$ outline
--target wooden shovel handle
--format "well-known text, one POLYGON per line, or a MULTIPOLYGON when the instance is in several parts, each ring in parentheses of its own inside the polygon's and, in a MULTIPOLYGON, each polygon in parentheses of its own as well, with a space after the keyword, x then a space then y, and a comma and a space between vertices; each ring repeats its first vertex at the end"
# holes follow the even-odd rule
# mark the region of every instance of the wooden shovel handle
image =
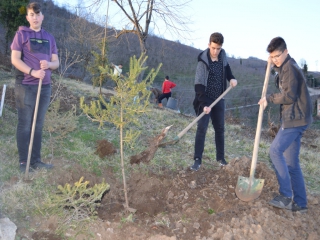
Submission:
MULTIPOLYGON (((198 117, 193 120, 190 124, 177 135, 178 139, 180 139, 189 129, 203 117, 206 113, 204 112, 202 112, 198 117)), ((214 101, 209 107, 211 108, 219 102, 233 87, 231 85, 214 101)))
POLYGON ((36 100, 34 112, 32 126, 30 140, 28 152, 27 164, 26 169, 25 175, 25 179, 29 179, 28 178, 30 163, 31 156, 33 145, 34 135, 36 123, 38 110, 39 104, 40 95, 42 86, 42 80, 44 79, 39 79, 39 83, 38 88, 36 100))
MULTIPOLYGON (((257 160, 258 153, 260 140, 261 133, 261 129, 263 117, 264 108, 262 104, 260 104, 259 112, 258 116, 256 133, 255 138, 253 153, 251 165, 250 176, 250 182, 253 180, 255 172, 257 160)), ((261 98, 266 97, 267 90, 270 73, 271 62, 269 59, 267 67, 266 72, 262 94, 261 98)))

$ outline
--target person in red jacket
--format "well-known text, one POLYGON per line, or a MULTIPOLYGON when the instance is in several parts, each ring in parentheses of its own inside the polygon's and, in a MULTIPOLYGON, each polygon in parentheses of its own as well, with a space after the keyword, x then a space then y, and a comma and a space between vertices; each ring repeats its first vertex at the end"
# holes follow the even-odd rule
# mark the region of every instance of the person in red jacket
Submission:
POLYGON ((158 101, 158 106, 162 108, 163 107, 162 105, 162 101, 165 97, 166 98, 168 102, 169 97, 171 97, 171 89, 175 87, 176 85, 176 84, 169 80, 169 76, 166 76, 162 86, 162 94, 159 96, 158 101))

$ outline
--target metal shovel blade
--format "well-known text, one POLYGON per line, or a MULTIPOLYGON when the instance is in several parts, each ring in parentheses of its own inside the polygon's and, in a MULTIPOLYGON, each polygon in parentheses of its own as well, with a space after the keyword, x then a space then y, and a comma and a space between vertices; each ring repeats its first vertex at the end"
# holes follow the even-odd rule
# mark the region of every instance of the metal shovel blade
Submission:
POLYGON ((246 202, 251 201, 259 197, 262 191, 264 183, 264 179, 252 179, 240 176, 239 175, 237 185, 235 190, 237 197, 241 200, 246 202))
MULTIPOLYGON (((258 155, 258 153, 261 131, 262 123, 264 107, 260 105, 258 117, 256 134, 255 139, 253 153, 249 178, 246 178, 239 175, 237 185, 235 191, 238 198, 243 201, 251 201, 259 197, 262 191, 264 183, 264 179, 254 179, 255 172, 258 155)), ((261 98, 264 98, 266 95, 269 77, 270 75, 271 60, 269 57, 268 62, 264 84, 261 98)))

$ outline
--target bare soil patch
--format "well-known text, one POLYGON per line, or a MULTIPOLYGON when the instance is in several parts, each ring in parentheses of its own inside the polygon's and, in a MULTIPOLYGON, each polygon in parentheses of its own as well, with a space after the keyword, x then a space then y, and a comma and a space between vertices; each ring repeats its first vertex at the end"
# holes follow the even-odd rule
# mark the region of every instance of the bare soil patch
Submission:
MULTIPOLYGON (((201 239, 311 239, 319 239, 320 233, 319 225, 320 221, 319 196, 308 194, 309 204, 309 212, 304 214, 278 209, 270 206, 266 203, 278 192, 278 185, 274 172, 263 163, 257 163, 256 178, 266 179, 263 190, 259 198, 251 202, 242 202, 236 197, 235 192, 238 176, 249 176, 251 159, 245 157, 234 159, 225 167, 220 167, 215 163, 209 168, 204 164, 198 172, 193 172, 185 168, 176 172, 165 171, 160 175, 151 172, 146 173, 134 172, 127 181, 129 189, 129 206, 138 210, 132 216, 125 212, 123 207, 124 199, 122 181, 116 178, 110 170, 105 169, 102 177, 98 177, 73 163, 71 170, 66 173, 63 167, 70 164, 62 160, 55 161, 56 168, 49 174, 49 182, 54 185, 77 182, 82 176, 92 184, 100 183, 103 177, 110 185, 112 189, 103 197, 98 213, 98 220, 91 224, 88 231, 92 233, 92 239, 109 239, 118 240, 129 239, 133 240, 144 239, 182 239, 186 240, 201 239)), ((38 240, 42 239, 55 240, 60 238, 54 234, 58 221, 54 216, 48 219, 30 219, 30 225, 39 231, 32 234, 32 239, 38 240)), ((27 232, 22 229, 18 229, 19 236, 28 236, 27 232)), ((80 235, 74 239, 87 239, 88 236, 80 235)), ((71 230, 66 234, 71 236, 75 233, 71 230)))

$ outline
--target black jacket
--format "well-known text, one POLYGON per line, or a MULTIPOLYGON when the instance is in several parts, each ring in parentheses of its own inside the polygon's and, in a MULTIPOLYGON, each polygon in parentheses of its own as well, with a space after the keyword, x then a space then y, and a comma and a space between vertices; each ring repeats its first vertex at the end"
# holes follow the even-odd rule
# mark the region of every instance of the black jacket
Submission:
MULTIPOLYGON (((206 92, 207 82, 209 74, 209 65, 208 54, 209 48, 199 54, 198 58, 198 62, 196 70, 195 79, 195 98, 193 102, 194 109, 197 115, 201 114, 202 111, 205 106, 209 106, 210 104, 214 102, 215 99, 212 99, 206 96, 206 92)), ((222 58, 223 64, 223 77, 221 80, 223 83, 223 91, 225 91, 227 87, 227 80, 230 81, 230 80, 235 78, 232 73, 229 64, 228 65, 226 54, 224 49, 223 48, 218 56, 222 58)))

